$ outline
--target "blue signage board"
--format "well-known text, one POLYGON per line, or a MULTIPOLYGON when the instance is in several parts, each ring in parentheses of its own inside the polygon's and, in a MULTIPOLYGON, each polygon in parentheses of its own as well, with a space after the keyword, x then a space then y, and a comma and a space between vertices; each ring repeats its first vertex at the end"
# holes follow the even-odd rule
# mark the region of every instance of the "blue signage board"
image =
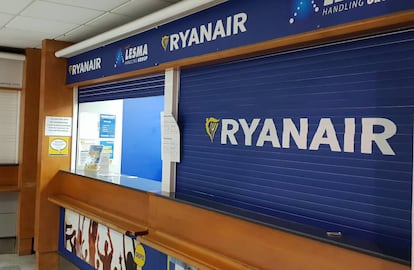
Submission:
POLYGON ((172 22, 148 31, 81 54, 68 59, 67 80, 68 84, 99 78, 145 68, 156 66, 160 64, 196 56, 225 50, 324 28, 402 11, 414 9, 414 1, 400 0, 283 0, 276 1, 262 0, 229 0, 228 2, 172 22))
POLYGON ((116 117, 115 115, 101 114, 100 115, 100 120, 99 137, 102 138, 115 138, 115 131, 116 117))

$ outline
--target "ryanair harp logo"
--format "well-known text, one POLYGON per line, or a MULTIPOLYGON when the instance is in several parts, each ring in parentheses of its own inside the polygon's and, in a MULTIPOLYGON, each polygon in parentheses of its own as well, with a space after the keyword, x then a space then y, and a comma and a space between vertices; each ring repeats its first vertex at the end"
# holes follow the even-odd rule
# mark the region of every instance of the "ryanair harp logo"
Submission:
POLYGON ((220 120, 216 118, 212 117, 208 118, 206 118, 205 126, 206 130, 207 133, 210 138, 211 142, 213 142, 215 135, 216 132, 218 128, 220 120))
POLYGON ((161 44, 165 51, 166 51, 168 46, 170 37, 168 36, 163 36, 161 42, 161 44))

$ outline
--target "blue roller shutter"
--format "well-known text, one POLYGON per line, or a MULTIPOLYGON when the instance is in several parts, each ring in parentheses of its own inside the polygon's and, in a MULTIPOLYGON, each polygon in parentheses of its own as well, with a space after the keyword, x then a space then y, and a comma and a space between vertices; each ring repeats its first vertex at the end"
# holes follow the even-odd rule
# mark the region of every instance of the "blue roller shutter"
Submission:
POLYGON ((179 121, 182 134, 182 160, 177 169, 177 197, 236 212, 248 218, 315 236, 347 246, 404 262, 409 262, 411 254, 411 204, 413 161, 414 69, 414 31, 406 31, 301 50, 182 71, 179 107, 179 121), (308 129, 304 144, 298 139, 283 136, 283 130, 293 126, 300 132, 299 128, 308 129), (206 129, 206 119, 215 118, 217 130, 211 127, 210 138, 206 129), (242 126, 252 127, 255 121, 259 121, 251 137, 246 135, 242 126), (341 232, 342 238, 333 239, 325 237, 327 232, 341 232), (383 136, 381 141, 366 137, 383 136), (320 143, 312 146, 315 135, 320 143))
POLYGON ((128 80, 102 84, 84 87, 79 88, 79 92, 78 97, 79 103, 99 101, 120 99, 133 98, 147 97, 152 96, 159 96, 164 94, 164 74, 159 74, 150 76, 137 78, 128 80))

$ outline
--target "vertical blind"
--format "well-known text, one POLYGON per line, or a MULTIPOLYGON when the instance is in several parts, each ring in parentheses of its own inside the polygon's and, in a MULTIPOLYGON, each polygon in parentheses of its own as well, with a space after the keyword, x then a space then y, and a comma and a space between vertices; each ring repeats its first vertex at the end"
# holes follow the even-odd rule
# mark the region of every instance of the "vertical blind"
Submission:
POLYGON ((179 106, 179 118, 182 135, 182 160, 177 169, 177 196, 196 199, 205 204, 210 202, 233 209, 238 209, 247 217, 273 225, 283 224, 277 220, 288 221, 299 225, 342 236, 330 241, 408 263, 411 255, 411 200, 413 160, 414 70, 414 31, 406 31, 290 52, 271 55, 182 71, 179 106))
POLYGON ((19 135, 20 95, 20 91, 10 90, 4 90, 0 89, 0 127, 1 125, 0 134, 0 164, 18 164, 18 149, 19 135))

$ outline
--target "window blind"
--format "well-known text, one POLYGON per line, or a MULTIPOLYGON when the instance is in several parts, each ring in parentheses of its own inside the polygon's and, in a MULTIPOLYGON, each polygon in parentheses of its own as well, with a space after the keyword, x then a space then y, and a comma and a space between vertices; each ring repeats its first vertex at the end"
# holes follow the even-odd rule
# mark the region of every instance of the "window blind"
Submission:
POLYGON ((0 164, 18 164, 18 152, 19 135, 19 131, 20 103, 20 91, 6 90, 0 90, 0 127, 1 125, 0 134, 0 164))

